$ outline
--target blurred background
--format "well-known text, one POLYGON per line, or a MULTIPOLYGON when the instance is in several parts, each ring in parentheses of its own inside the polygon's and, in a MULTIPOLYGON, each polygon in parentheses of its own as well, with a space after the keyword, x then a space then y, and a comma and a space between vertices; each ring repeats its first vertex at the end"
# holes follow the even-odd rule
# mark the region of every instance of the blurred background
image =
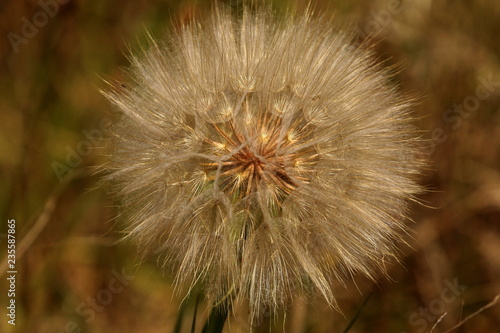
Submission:
MULTIPOLYGON (((144 44, 148 30, 157 37, 210 10, 212 1, 125 0, 117 1, 87 0, 0 0, 0 145, 1 185, 0 260, 1 264, 0 297, 0 331, 53 333, 82 332, 172 332, 176 324, 184 332, 190 332, 195 300, 187 300, 180 309, 182 298, 174 294, 170 279, 162 274, 153 260, 139 263, 134 247, 129 242, 119 242, 123 225, 116 215, 115 204, 92 167, 102 162, 97 148, 113 115, 109 104, 98 91, 106 88, 102 78, 121 79, 123 68, 128 66, 127 50, 144 44), (8 219, 15 219, 17 243, 16 282, 16 326, 9 325, 6 308, 9 302, 6 260, 8 219)), ((395 79, 402 90, 421 96, 414 113, 420 119, 417 125, 427 131, 429 166, 420 181, 430 190, 419 198, 427 205, 413 205, 413 221, 401 261, 388 268, 391 279, 382 277, 376 285, 360 277, 346 288, 336 288, 342 314, 331 310, 320 300, 309 302, 298 300, 284 317, 278 317, 275 322, 264 316, 254 328, 250 327, 244 309, 237 311, 226 324, 225 332, 339 332, 345 331, 352 319, 358 317, 348 332, 445 332, 473 315, 452 332, 496 332, 500 326, 500 304, 490 303, 500 291, 500 41, 500 2, 488 0, 362 0, 358 1, 312 0, 316 12, 334 16, 340 27, 353 27, 360 42, 372 35, 378 57, 388 65, 403 64, 395 79)), ((305 1, 272 1, 276 8, 305 8, 305 1)), ((196 331, 200 331, 208 312, 201 302, 198 307, 196 331)))

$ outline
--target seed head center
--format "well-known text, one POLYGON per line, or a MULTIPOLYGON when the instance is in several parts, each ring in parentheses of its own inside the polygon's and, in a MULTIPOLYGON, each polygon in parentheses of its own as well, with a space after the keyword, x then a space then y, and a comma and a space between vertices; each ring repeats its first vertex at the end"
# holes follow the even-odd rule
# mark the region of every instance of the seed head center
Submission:
POLYGON ((261 179, 262 174, 264 167, 265 169, 266 163, 262 159, 258 157, 247 148, 246 147, 240 152, 239 152, 232 157, 235 163, 235 168, 242 168, 241 174, 248 177, 248 173, 252 172, 254 177, 261 179))
POLYGON ((205 139, 208 152, 223 159, 219 162, 206 162, 202 163, 207 180, 216 182, 221 189, 235 199, 240 199, 262 190, 272 194, 274 199, 278 204, 282 201, 302 184, 308 183, 307 172, 308 164, 313 163, 316 157, 314 149, 290 151, 298 140, 293 128, 289 129, 288 135, 282 135, 282 126, 280 118, 271 118, 262 120, 257 124, 255 133, 250 130, 245 136, 231 121, 223 124, 212 124, 213 131, 211 136, 205 139))

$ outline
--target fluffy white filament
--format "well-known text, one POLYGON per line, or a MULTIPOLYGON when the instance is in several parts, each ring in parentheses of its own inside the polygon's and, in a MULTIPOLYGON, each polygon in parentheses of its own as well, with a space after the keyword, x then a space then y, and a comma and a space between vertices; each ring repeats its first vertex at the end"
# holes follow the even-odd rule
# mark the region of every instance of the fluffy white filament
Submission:
POLYGON ((394 241, 400 241, 406 215, 407 201, 421 190, 414 180, 421 166, 415 155, 418 139, 408 114, 409 102, 398 95, 388 82, 388 75, 378 67, 370 52, 353 46, 349 36, 332 30, 330 23, 307 14, 295 15, 279 20, 266 10, 254 12, 246 9, 239 19, 219 7, 207 20, 187 25, 166 43, 153 43, 145 53, 133 58, 129 84, 124 87, 117 85, 106 95, 125 116, 115 124, 110 160, 106 168, 128 213, 130 237, 136 240, 143 252, 159 254, 178 285, 201 286, 210 304, 248 300, 253 317, 263 310, 283 308, 297 292, 318 293, 335 306, 332 282, 345 280, 354 272, 372 277, 396 252, 394 241))

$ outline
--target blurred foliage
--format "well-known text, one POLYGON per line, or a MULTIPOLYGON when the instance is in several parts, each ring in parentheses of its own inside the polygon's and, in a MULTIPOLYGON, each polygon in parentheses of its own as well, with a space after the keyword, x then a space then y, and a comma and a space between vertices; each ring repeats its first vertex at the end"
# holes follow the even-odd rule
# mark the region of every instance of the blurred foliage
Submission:
MULTIPOLYGON (((5 314, 7 285, 4 274, 0 282, 0 332, 172 332, 182 299, 174 295, 169 278, 164 276, 154 261, 139 264, 132 245, 125 242, 119 243, 121 226, 113 201, 92 168, 102 162, 95 143, 85 146, 86 134, 93 133, 95 139, 106 130, 102 120, 114 118, 109 105, 98 91, 105 88, 102 78, 122 78, 121 68, 128 66, 127 51, 145 44, 148 29, 153 36, 161 36, 169 29, 178 29, 181 24, 210 10, 211 1, 125 0, 120 1, 64 0, 44 21, 42 2, 55 4, 55 0, 0 0, 0 159, 2 182, 0 204, 3 215, 0 243, 2 261, 6 254, 5 235, 7 218, 16 218, 19 250, 22 238, 35 236, 24 254, 18 251, 17 310, 16 326, 8 325, 5 314), (40 26, 29 31, 26 22, 36 23, 40 26), (93 297, 102 300, 92 306, 93 297), (13 34, 24 39, 18 43, 13 34)), ((350 332, 428 332, 446 310, 446 313, 433 332, 443 332, 493 299, 500 291, 500 52, 500 2, 484 0, 380 0, 340 1, 312 0, 316 12, 335 17, 339 27, 354 27, 361 42, 371 32, 377 32, 372 42, 379 57, 388 65, 404 64, 395 78, 403 91, 421 95, 415 114, 420 117, 419 126, 428 131, 430 166, 421 180, 430 190, 422 197, 429 207, 414 205, 414 233, 408 236, 409 247, 403 249, 402 265, 395 263, 389 270, 394 281, 383 278, 375 285, 359 277, 348 288, 338 287, 339 304, 343 314, 332 311, 320 301, 306 302, 298 299, 285 318, 264 318, 254 332, 275 330, 290 332, 342 332, 368 293, 373 293, 350 332), (468 288, 454 295, 446 291, 455 280, 468 288), (494 81, 488 87, 483 80, 494 81)), ((500 327, 500 304, 480 313, 453 332, 491 332, 500 327)), ((245 310, 241 308, 230 319, 225 331, 249 332, 245 310)), ((189 333, 194 309, 194 298, 186 301, 182 330, 189 333)), ((306 2, 279 0, 272 2, 276 8, 306 9, 306 2)), ((199 331, 208 313, 200 304, 196 326, 199 331)))

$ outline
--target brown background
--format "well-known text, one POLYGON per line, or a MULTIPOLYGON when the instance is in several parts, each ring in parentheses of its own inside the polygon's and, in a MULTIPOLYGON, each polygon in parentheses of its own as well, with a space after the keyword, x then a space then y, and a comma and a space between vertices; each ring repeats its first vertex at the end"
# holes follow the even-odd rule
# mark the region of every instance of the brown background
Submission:
MULTIPOLYGON (((112 201, 92 167, 101 163, 96 142, 87 144, 86 133, 97 137, 105 131, 105 121, 112 118, 109 105, 98 91, 105 88, 103 77, 121 78, 121 67, 127 66, 126 49, 143 44, 148 29, 155 37, 210 9, 210 1, 71 0, 59 6, 52 17, 39 13, 45 9, 36 1, 0 0, 0 156, 1 174, 0 205, 2 213, 0 246, 1 260, 5 260, 7 219, 15 218, 17 226, 17 318, 15 327, 8 325, 5 314, 7 282, 3 274, 0 283, 0 332, 7 332, 105 332, 171 332, 175 324, 181 299, 174 296, 169 277, 164 277, 153 261, 139 264, 133 246, 126 242, 116 244, 122 228, 112 201), (115 283, 115 275, 122 270, 131 277, 121 285, 115 283), (34 20, 39 26, 29 31, 25 26, 34 20), (102 298, 93 311, 91 298, 102 298)), ((347 25, 357 30, 360 41, 374 31, 378 56, 388 64, 404 64, 395 78, 402 90, 422 95, 414 113, 421 118, 418 125, 428 131, 430 164, 421 181, 430 191, 420 197, 431 207, 415 206, 409 247, 403 248, 402 263, 388 268, 393 281, 383 278, 375 285, 362 278, 345 288, 337 288, 343 314, 331 311, 321 301, 295 302, 284 322, 280 316, 274 325, 266 317, 253 332, 268 332, 270 327, 287 332, 342 332, 371 289, 372 294, 350 332, 428 332, 446 310, 446 314, 433 332, 444 332, 492 300, 500 291, 500 42, 500 1, 408 0, 312 1, 317 12, 334 15, 340 27, 347 25), (467 288, 454 293, 448 289, 455 281, 467 288), (484 79, 498 83, 485 86, 484 79)), ((492 332, 500 327, 500 308, 499 304, 481 312, 454 332, 492 332)), ((232 332, 246 332, 249 327, 242 309, 230 321, 232 332)), ((194 302, 190 301, 185 312, 182 332, 189 332, 194 302)), ((278 8, 305 6, 284 0, 272 2, 278 8)), ((199 308, 198 332, 207 313, 202 304, 199 308)))

